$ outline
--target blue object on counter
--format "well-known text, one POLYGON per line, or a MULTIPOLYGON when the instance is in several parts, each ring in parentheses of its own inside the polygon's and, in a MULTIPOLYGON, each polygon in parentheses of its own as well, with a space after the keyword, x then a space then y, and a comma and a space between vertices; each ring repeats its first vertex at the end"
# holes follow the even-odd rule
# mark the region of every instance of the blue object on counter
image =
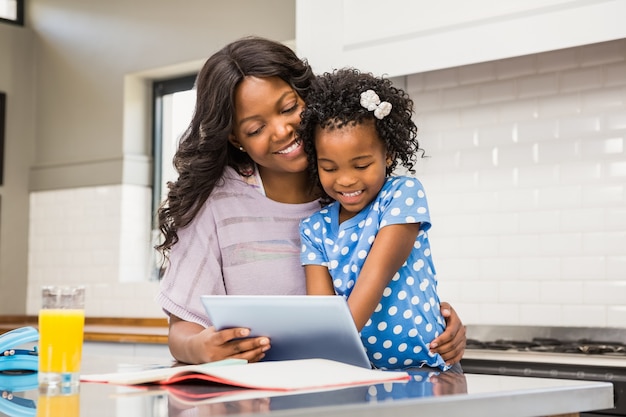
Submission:
POLYGON ((14 394, 38 388, 38 354, 36 346, 31 349, 20 349, 19 346, 27 343, 38 342, 40 333, 34 328, 29 326, 19 328, 8 332, 0 336, 0 412, 12 417, 36 417, 36 403, 32 400, 14 394))
POLYGON ((27 343, 35 342, 39 340, 39 333, 34 327, 26 326, 10 331, 0 336, 0 372, 14 371, 38 371, 38 354, 36 346, 31 349, 18 349, 20 345, 27 343))
POLYGON ((21 397, 15 394, 38 388, 38 373, 31 371, 19 374, 9 373, 0 373, 0 412, 12 417, 34 417, 36 414, 36 404, 33 400, 21 397))

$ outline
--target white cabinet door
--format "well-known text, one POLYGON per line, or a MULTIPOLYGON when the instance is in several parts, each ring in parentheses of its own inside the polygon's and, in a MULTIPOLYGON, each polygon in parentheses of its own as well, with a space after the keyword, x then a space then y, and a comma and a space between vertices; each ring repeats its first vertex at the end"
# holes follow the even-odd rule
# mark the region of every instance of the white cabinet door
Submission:
POLYGON ((621 0, 354 0, 296 0, 296 48, 299 56, 307 58, 317 73, 344 66, 351 66, 378 74, 396 76, 536 53, 617 39, 626 38, 626 1, 621 0))

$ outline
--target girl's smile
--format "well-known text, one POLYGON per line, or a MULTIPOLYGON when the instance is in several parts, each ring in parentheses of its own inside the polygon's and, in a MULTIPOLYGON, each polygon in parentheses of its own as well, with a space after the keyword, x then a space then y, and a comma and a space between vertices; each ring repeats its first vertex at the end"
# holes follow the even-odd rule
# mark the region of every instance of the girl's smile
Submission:
POLYGON ((359 195, 364 191, 360 190, 358 191, 357 191, 350 193, 344 192, 340 194, 342 194, 347 198, 355 197, 359 195))

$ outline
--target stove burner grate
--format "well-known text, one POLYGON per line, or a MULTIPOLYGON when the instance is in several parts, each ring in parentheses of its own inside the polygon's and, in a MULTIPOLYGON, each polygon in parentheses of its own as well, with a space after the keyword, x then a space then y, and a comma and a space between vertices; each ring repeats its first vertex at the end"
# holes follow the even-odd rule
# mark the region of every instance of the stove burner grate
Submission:
POLYGON ((605 341, 593 341, 586 339, 581 339, 573 341, 548 338, 534 338, 530 341, 526 341, 502 339, 498 339, 491 341, 480 341, 473 339, 467 339, 466 346, 467 349, 513 350, 522 351, 530 351, 550 353, 568 353, 594 355, 603 355, 626 356, 626 344, 619 342, 605 341))

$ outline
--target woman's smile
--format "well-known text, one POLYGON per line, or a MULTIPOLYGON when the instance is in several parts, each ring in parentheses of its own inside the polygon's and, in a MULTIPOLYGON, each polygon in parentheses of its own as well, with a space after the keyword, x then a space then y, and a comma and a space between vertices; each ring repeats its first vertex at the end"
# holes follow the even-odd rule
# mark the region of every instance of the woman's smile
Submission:
POLYGON ((289 154, 301 148, 302 142, 298 140, 295 140, 292 144, 287 147, 275 152, 275 153, 284 155, 289 154))

